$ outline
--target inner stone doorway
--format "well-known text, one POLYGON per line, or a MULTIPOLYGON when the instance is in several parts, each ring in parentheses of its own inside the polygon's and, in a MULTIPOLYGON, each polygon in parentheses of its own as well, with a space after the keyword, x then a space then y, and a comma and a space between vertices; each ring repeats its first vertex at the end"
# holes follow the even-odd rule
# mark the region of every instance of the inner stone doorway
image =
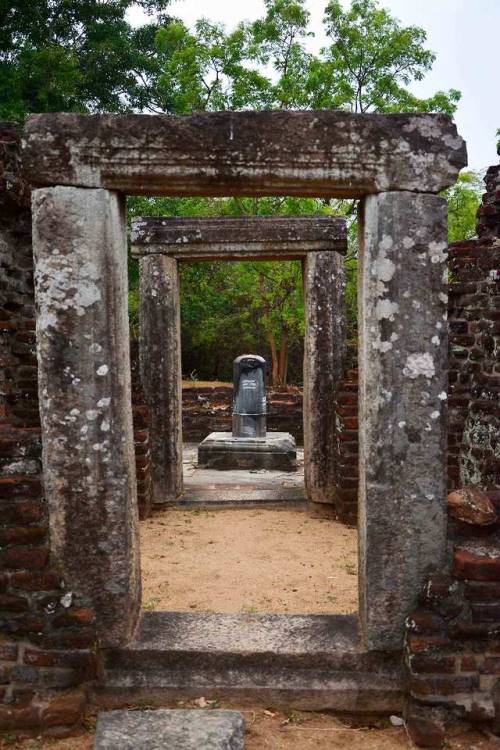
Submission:
POLYGON ((304 472, 307 497, 313 502, 333 504, 335 496, 335 428, 334 391, 343 374, 345 347, 344 275, 343 256, 347 249, 345 219, 329 216, 255 217, 175 218, 152 217, 134 220, 132 227, 132 253, 140 259, 140 349, 142 381, 152 416, 151 428, 154 502, 158 504, 170 503, 184 497, 182 470, 182 411, 179 283, 177 263, 205 260, 301 260, 303 265, 305 324, 303 379, 304 385, 304 472))

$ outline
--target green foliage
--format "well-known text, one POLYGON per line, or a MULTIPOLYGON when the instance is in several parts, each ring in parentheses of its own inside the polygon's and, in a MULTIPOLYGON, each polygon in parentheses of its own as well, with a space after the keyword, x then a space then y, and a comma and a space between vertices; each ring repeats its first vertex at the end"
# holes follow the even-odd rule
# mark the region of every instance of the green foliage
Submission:
MULTIPOLYGON (((356 112, 436 111, 452 113, 460 97, 458 90, 440 91, 423 100, 411 93, 412 82, 421 80, 432 67, 435 55, 426 48, 425 30, 415 26, 404 27, 374 0, 353 0, 347 8, 338 0, 327 1, 323 20, 329 43, 317 56, 305 48, 310 35, 307 0, 266 0, 263 17, 228 31, 223 26, 201 18, 192 29, 166 15, 170 0, 39 0, 12 2, 0 0, 0 118, 23 120, 28 113, 39 111, 148 111, 184 114, 225 109, 277 109, 336 108, 356 112), (134 3, 152 15, 151 21, 135 29, 127 23, 126 12, 134 3)), ((183 352, 185 371, 196 368, 202 377, 229 377, 231 359, 245 349, 272 355, 276 378, 301 380, 303 313, 300 266, 296 263, 247 263, 183 265, 181 269, 183 352)), ((254 215, 339 213, 347 217, 350 249, 346 260, 349 338, 356 338, 356 287, 357 255, 355 202, 275 197, 261 199, 129 198, 129 215, 254 215)), ((450 209, 450 237, 455 240, 472 234, 478 197, 477 178, 465 175, 447 193, 450 209)), ((131 322, 134 330, 138 323, 138 263, 130 257, 129 264, 131 322)))
POLYGON ((67 111, 123 111, 164 108, 156 86, 163 62, 155 46, 156 31, 169 20, 165 14, 169 0, 107 0, 101 3, 94 0, 41 0, 13 2, 0 0, 0 119, 23 120, 30 112, 67 111), (132 4, 140 5, 147 11, 159 14, 156 21, 134 30, 126 21, 125 13, 132 4))
POLYGON ((476 218, 477 210, 481 202, 481 196, 484 188, 480 174, 469 171, 460 174, 456 183, 443 193, 448 202, 448 234, 450 242, 469 239, 476 235, 476 218))
POLYGON ((435 111, 454 112, 461 93, 453 89, 448 92, 438 92, 429 99, 418 99, 407 88, 412 82, 421 80, 431 68, 435 58, 434 54, 425 48, 426 34, 423 29, 415 26, 404 27, 374 0, 352 0, 348 9, 338 0, 330 0, 325 10, 324 20, 327 33, 332 43, 324 52, 323 65, 316 64, 315 106, 348 109, 355 112, 435 111))

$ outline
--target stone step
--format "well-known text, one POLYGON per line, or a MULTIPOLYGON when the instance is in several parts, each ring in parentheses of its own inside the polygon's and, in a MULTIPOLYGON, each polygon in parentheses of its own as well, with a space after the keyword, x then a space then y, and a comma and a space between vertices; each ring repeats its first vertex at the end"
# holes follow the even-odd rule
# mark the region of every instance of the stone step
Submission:
POLYGON ((152 612, 144 614, 135 638, 127 647, 111 649, 102 654, 100 694, 107 702, 143 699, 163 701, 203 696, 208 699, 259 703, 316 709, 326 709, 359 713, 387 713, 401 709, 401 654, 390 655, 364 651, 359 641, 356 616, 326 615, 217 614, 152 612))
POLYGON ((222 485, 216 488, 200 486, 189 486, 185 485, 184 492, 178 500, 168 504, 179 508, 200 507, 209 508, 246 507, 261 506, 265 507, 280 506, 306 506, 307 501, 305 490, 301 487, 256 488, 243 486, 229 487, 222 485))

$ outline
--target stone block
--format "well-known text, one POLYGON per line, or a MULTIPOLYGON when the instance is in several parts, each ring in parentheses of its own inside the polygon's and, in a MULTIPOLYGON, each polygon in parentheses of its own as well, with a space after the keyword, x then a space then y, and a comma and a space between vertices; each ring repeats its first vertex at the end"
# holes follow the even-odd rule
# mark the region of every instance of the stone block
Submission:
POLYGON ((366 198, 360 224, 360 268, 358 274, 360 315, 359 386, 360 489, 359 494, 360 560, 360 614, 367 643, 373 648, 400 648, 405 618, 414 607, 423 584, 430 571, 440 569, 444 565, 446 548, 447 336, 447 233, 445 200, 438 196, 408 193, 384 193, 366 198))
POLYGON ((344 217, 322 216, 261 216, 225 217, 149 217, 135 219, 132 223, 131 241, 133 254, 137 256, 156 254, 168 255, 180 260, 209 260, 214 258, 228 260, 280 258, 284 259, 301 258, 309 252, 324 251, 337 251, 345 254, 347 247, 346 223, 344 217))
POLYGON ((400 190, 436 192, 454 183, 460 169, 467 164, 465 145, 450 116, 440 114, 356 114, 330 110, 307 112, 218 112, 179 117, 170 115, 88 115, 57 113, 32 115, 27 122, 24 139, 23 163, 28 179, 38 186, 58 184, 107 189, 146 195, 296 195, 320 197, 358 197, 383 191, 400 190))
POLYGON ((53 563, 63 572, 66 591, 84 596, 93 604, 101 645, 117 643, 130 634, 139 611, 140 597, 138 526, 132 425, 127 294, 127 251, 123 197, 107 191, 57 187, 33 191, 33 240, 35 260, 40 406, 42 424, 44 484, 49 508, 51 555, 53 563))
POLYGON ((222 710, 203 710, 159 709, 157 710, 134 711, 120 710, 101 713, 98 720, 94 745, 95 750, 244 750, 244 718, 239 712, 222 710))
MULTIPOLYGON (((177 263, 174 259, 160 256, 142 257, 140 265, 140 355, 141 377, 146 401, 150 411, 151 464, 153 485, 153 503, 160 504, 174 501, 182 492, 183 483, 182 454, 182 396, 179 281, 177 263)), ((136 431, 136 441, 140 437, 136 431)))
POLYGON ((261 469, 281 471, 296 471, 296 446, 294 438, 288 433, 267 433, 266 438, 234 438, 230 432, 214 432, 205 438, 198 447, 198 465, 202 467, 221 470, 240 469, 261 469))
POLYGON ((346 322, 344 294, 345 280, 343 256, 336 252, 317 252, 308 255, 304 263, 304 292, 305 314, 304 359, 304 477, 308 500, 319 503, 334 503, 336 482, 335 447, 336 413, 335 394, 343 374, 345 355, 346 322))

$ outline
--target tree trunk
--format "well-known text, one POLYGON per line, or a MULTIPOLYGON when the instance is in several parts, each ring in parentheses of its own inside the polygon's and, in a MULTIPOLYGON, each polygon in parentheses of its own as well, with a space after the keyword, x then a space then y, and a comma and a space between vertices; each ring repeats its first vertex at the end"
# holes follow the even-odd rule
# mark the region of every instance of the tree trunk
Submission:
POLYGON ((278 354, 276 346, 276 342, 274 336, 272 332, 268 331, 267 335, 270 347, 272 364, 271 377, 272 385, 275 386, 279 385, 279 363, 278 354))
POLYGON ((278 375, 279 385, 284 386, 286 385, 287 377, 288 351, 288 344, 287 333, 283 332, 281 339, 281 345, 279 355, 278 375))

